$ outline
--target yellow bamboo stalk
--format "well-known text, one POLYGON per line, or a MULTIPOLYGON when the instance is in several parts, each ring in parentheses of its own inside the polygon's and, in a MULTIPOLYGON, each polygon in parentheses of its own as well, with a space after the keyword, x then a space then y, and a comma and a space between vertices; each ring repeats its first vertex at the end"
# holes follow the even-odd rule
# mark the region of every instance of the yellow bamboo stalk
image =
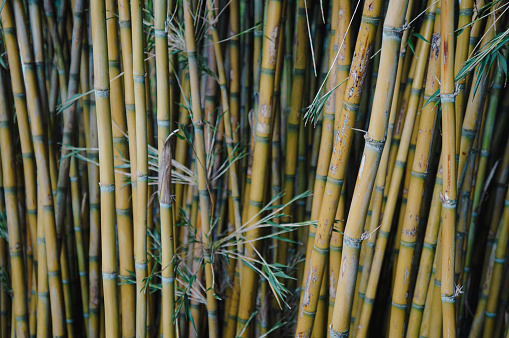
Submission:
MULTIPOLYGON (((268 1, 266 32, 264 39, 260 81, 260 89, 259 108, 257 112, 256 131, 256 140, 253 153, 251 185, 249 192, 248 203, 244 204, 246 209, 246 216, 243 220, 243 224, 252 224, 261 218, 260 212, 264 197, 264 183, 267 175, 268 163, 268 156, 270 145, 272 111, 271 105, 274 89, 274 75, 277 61, 278 43, 282 5, 281 1, 268 1)), ((257 286, 256 272, 245 263, 242 267, 241 278, 242 284, 237 324, 238 333, 242 331, 254 311, 257 286)), ((256 258, 255 250, 259 251, 261 243, 257 241, 245 246, 244 255, 250 258, 256 258)), ((253 229, 246 234, 246 241, 258 238, 260 229, 253 229)), ((241 336, 246 337, 252 337, 251 325, 247 326, 241 336)))
MULTIPOLYGON (((120 168, 126 161, 130 160, 127 135, 127 123, 126 119, 123 81, 126 77, 119 77, 121 73, 119 45, 118 19, 115 13, 117 9, 116 2, 111 0, 105 1, 108 51, 108 63, 110 87, 110 96, 112 123, 112 135, 115 172, 115 208, 118 236, 119 260, 119 271, 121 278, 130 278, 130 272, 134 271, 133 228, 131 200, 131 186, 125 183, 128 170, 120 168)), ((121 313, 121 331, 123 337, 131 337, 135 335, 135 320, 136 288, 134 284, 122 282, 120 287, 121 313)))
MULTIPOLYGON (((38 255, 39 259, 38 270, 38 281, 37 290, 38 294, 37 305, 37 337, 51 337, 51 322, 50 301, 47 276, 46 245, 44 238, 44 227, 42 223, 42 217, 38 218, 39 224, 37 224, 38 255)), ((38 211, 42 213, 42 203, 38 203, 38 211)), ((39 191, 39 201, 41 201, 40 194, 40 188, 39 191)))
POLYGON ((421 326, 425 321, 426 306, 429 310, 428 299, 432 299, 428 290, 434 286, 434 263, 436 260, 436 252, 439 230, 441 212, 442 206, 439 198, 442 190, 442 161, 439 161, 439 168, 435 182, 433 193, 432 202, 430 209, 424 240, 417 278, 415 285, 407 332, 407 337, 418 337, 421 326))
MULTIPOLYGON (((428 171, 432 137, 435 125, 435 117, 437 110, 432 101, 426 106, 427 110, 420 113, 419 129, 409 185, 406 209, 404 213, 401 236, 400 252, 398 258, 392 300, 390 335, 396 337, 403 334, 407 303, 408 292, 410 284, 410 273, 415 244, 417 239, 417 229, 423 197, 423 193, 428 171)), ((414 91, 418 91, 420 97, 424 72, 428 72, 425 93, 427 101, 439 86, 435 76, 438 72, 440 35, 433 34, 433 39, 431 39, 435 18, 436 3, 431 2, 425 20, 426 30, 424 36, 432 44, 424 44, 418 59, 425 61, 429 58, 429 66, 427 70, 423 67, 418 69, 415 77, 407 115, 407 120, 412 118, 411 108, 415 117, 415 96, 414 91), (430 53, 430 46, 433 48, 430 53)), ((400 149, 405 146, 404 137, 400 149)), ((435 34, 440 26, 435 25, 435 34)))
MULTIPOLYGON (((65 335, 66 330, 62 286, 60 275, 59 253, 57 252, 58 242, 56 230, 53 203, 53 199, 46 144, 42 108, 37 102, 39 95, 37 79, 32 67, 33 54, 29 38, 24 7, 20 0, 15 0, 14 9, 16 20, 16 27, 13 21, 13 8, 10 1, 5 3, 2 13, 2 20, 4 32, 10 29, 13 34, 15 28, 17 32, 17 40, 11 35, 14 40, 7 47, 9 60, 15 63, 14 59, 19 59, 21 53, 25 68, 24 72, 28 97, 32 137, 34 141, 34 147, 36 154, 37 171, 38 179, 42 193, 43 215, 44 219, 48 270, 49 288, 51 292, 51 301, 53 332, 56 336, 65 335)), ((22 84, 22 74, 21 65, 17 62, 17 69, 11 70, 11 78, 17 77, 22 84)), ((17 115, 25 113, 21 111, 17 115)))
MULTIPOLYGON (((442 215, 443 225, 442 229, 441 286, 441 292, 443 315, 443 335, 447 337, 455 337, 456 333, 455 316, 455 287, 454 283, 455 239, 455 221, 457 188, 456 181, 456 149, 455 145, 456 139, 455 128, 454 91, 455 91, 453 62, 454 50, 454 1, 443 0, 441 6, 441 71, 441 79, 440 94, 442 110, 442 156, 444 176, 442 202, 442 215)), ((462 158, 461 154, 458 167, 461 168, 462 158)), ((458 170, 459 176, 462 170, 458 170)))
POLYGON ((161 315, 163 328, 162 333, 164 338, 171 338, 176 336, 175 319, 175 311, 174 258, 173 217, 171 208, 173 204, 172 199, 171 172, 171 163, 172 159, 170 142, 167 140, 161 153, 158 185, 159 183, 159 193, 161 220, 162 268, 162 310, 161 315))
MULTIPOLYGON (((63 237, 65 219, 66 203, 68 194, 70 158, 69 154, 70 148, 73 144, 73 138, 75 129, 75 125, 77 120, 76 115, 77 104, 75 103, 68 108, 64 110, 63 122, 61 158, 59 163, 57 188, 56 197, 56 220, 57 230, 59 237, 63 237)), ((67 95, 65 100, 68 100, 78 93, 79 85, 79 75, 81 60, 82 36, 84 28, 82 25, 82 19, 84 7, 84 1, 76 1, 76 7, 74 8, 75 16, 73 31, 74 40, 72 46, 70 65, 69 83, 65 82, 64 84, 67 88, 65 94, 67 95)))
MULTIPOLYGON (((323 268, 323 256, 329 249, 331 231, 337 211, 337 206, 339 201, 353 137, 353 129, 362 95, 362 91, 368 68, 366 60, 370 58, 373 51, 372 45, 376 34, 381 8, 381 3, 375 2, 373 5, 366 3, 363 10, 363 18, 356 44, 352 65, 347 83, 339 87, 335 102, 336 112, 334 127, 334 145, 330 162, 327 179, 324 189, 319 217, 319 221, 313 243, 308 239, 308 248, 312 245, 312 250, 306 261, 308 265, 305 269, 303 281, 305 282, 303 295, 301 300, 302 306, 299 312, 299 318, 297 330, 297 334, 303 334, 313 328, 306 323, 306 317, 312 317, 316 304, 314 299, 321 283, 321 279, 323 268)), ((349 39, 347 34, 350 15, 350 10, 347 3, 340 2, 339 6, 342 14, 338 23, 338 33, 340 43, 348 44, 349 39)), ((351 59, 350 48, 344 44, 339 50, 339 54, 337 70, 338 84, 345 79, 346 73, 351 59)), ((331 54, 334 56, 329 56, 333 61, 336 54, 331 54)))
MULTIPOLYGON (((9 66, 11 74, 10 80, 14 99, 14 107, 17 113, 16 117, 19 133, 23 163, 23 174, 25 190, 25 200, 28 225, 31 233, 32 238, 37 238, 37 196, 36 167, 32 137, 29 132, 30 128, 28 116, 28 110, 25 93, 25 87, 23 83, 23 78, 15 75, 13 77, 13 72, 21 71, 19 52, 16 52, 11 59, 8 54, 9 66)), ((12 22, 11 27, 5 22, 2 15, 2 30, 4 34, 5 48, 7 52, 12 51, 17 51, 15 29, 12 25, 14 19, 8 19, 12 22)), ((2 11, 2 14, 7 15, 7 8, 2 11)), ((38 246, 35 242, 34 250, 38 246)), ((2 97, 7 98, 7 96, 2 97)))
MULTIPOLYGON (((136 173, 137 169, 136 134, 135 102, 133 73, 133 54, 130 7, 128 0, 118 0, 118 21, 120 33, 120 38, 122 53, 122 61, 124 76, 124 94, 127 123, 130 167, 130 175, 132 195, 137 197, 137 177, 136 173)), ((137 219, 137 203, 132 203, 132 211, 134 223, 137 219)), ((132 201, 136 201, 134 196, 132 201)))
MULTIPOLYGON (((0 73, 0 95, 4 98, 0 104, 0 142, 1 152, 3 189, 5 194, 5 205, 7 216, 8 235, 11 270, 11 277, 13 293, 13 317, 15 317, 15 327, 12 327, 12 331, 18 336, 29 336, 29 330, 28 313, 27 302, 28 290, 25 279, 25 265, 23 259, 23 250, 21 226, 19 222, 16 169, 15 153, 13 148, 12 119, 8 105, 7 93, 7 84, 3 75, 5 75, 0 73)), ((3 27, 5 30, 5 22, 2 14, 2 21, 3 27)))
MULTIPOLYGON (((234 158, 233 148, 237 138, 233 128, 238 120, 238 116, 236 117, 232 115, 233 111, 229 105, 228 94, 226 87, 226 78, 221 48, 219 44, 219 35, 214 24, 209 27, 211 34, 218 74, 219 84, 221 92, 221 103, 224 113, 223 118, 228 156, 230 162, 229 173, 229 183, 228 187, 231 191, 232 208, 233 218, 232 218, 235 229, 238 232, 237 237, 238 242, 237 249, 239 253, 243 252, 243 246, 240 241, 240 230, 242 223, 240 208, 240 193, 239 180, 237 172, 237 165, 232 162, 234 158)), ((235 299, 230 305, 231 309, 226 309, 233 315, 228 317, 228 335, 234 334, 234 330, 236 327, 235 317, 238 306, 238 288, 233 289, 235 299)), ((211 0, 207 1, 209 21, 214 23, 215 17, 213 10, 213 4, 211 0)), ((232 93, 233 89, 233 83, 230 93, 230 100, 235 99, 238 94, 232 93)), ((234 286, 240 287, 240 280, 234 280, 234 286)), ((235 278, 239 279, 238 271, 235 267, 235 278)))
MULTIPOLYGON (((170 97, 166 95, 169 90, 169 74, 168 39, 165 25, 167 18, 168 4, 166 0, 154 2, 154 25, 157 79, 157 112, 159 171, 159 194, 161 225, 161 241, 162 259, 161 263, 162 277, 161 333, 164 338, 172 338, 176 336, 175 325, 175 293, 173 256, 174 252, 173 214, 172 205, 171 166, 172 156, 170 143, 167 139, 171 132, 170 97)), ((172 2, 168 8, 173 8, 172 2)))
POLYGON ((138 207, 136 218, 134 222, 135 226, 135 234, 134 238, 135 248, 135 262, 137 291, 136 330, 136 337, 146 337, 147 333, 147 296, 148 286, 145 279, 148 275, 147 264, 147 212, 148 190, 148 161, 147 138, 147 117, 146 102, 145 79, 144 56, 143 10, 143 3, 138 0, 131 2, 132 42, 134 94, 135 98, 136 124, 136 154, 137 158, 136 169, 137 182, 136 183, 136 203, 138 207))
POLYGON ((197 158, 198 185, 200 209, 200 216, 202 229, 201 234, 201 239, 204 246, 204 252, 205 274, 207 290, 207 307, 209 330, 209 337, 217 337, 218 331, 216 313, 216 303, 212 271, 210 251, 211 245, 213 241, 210 229, 210 202, 208 194, 204 141, 202 114, 201 113, 199 84, 194 29, 191 10, 189 2, 185 0, 184 7, 186 50, 188 59, 191 90, 192 115, 195 135, 195 150, 197 158))
MULTIPOLYGON (((307 36, 306 15, 306 5, 304 0, 299 0, 297 10, 295 45, 294 43, 295 55, 295 59, 292 78, 291 91, 292 94, 290 99, 289 112, 287 118, 287 128, 285 144, 284 181, 282 203, 288 206, 282 210, 283 214, 291 216, 291 206, 289 203, 294 196, 295 177, 297 166, 297 153, 298 149, 297 145, 299 138, 299 129, 301 117, 301 111, 303 102, 302 98, 304 90, 305 73, 307 68, 307 57, 309 45, 307 36)), ((290 217, 282 219, 283 224, 289 222, 290 217)), ((279 262, 285 265, 286 262, 279 262)))
POLYGON ((105 0, 93 0, 91 4, 91 18, 94 64, 94 87, 96 100, 99 155, 101 219, 102 277, 103 282, 105 319, 105 331, 108 337, 121 337, 121 331, 119 320, 117 277, 116 233, 115 220, 115 184, 113 150, 112 123, 110 101, 110 80, 109 76, 106 19, 106 11, 105 0))
POLYGON ((356 181, 353 198, 348 217, 343 240, 342 271, 337 288, 337 298, 334 309, 333 319, 330 329, 331 334, 348 334, 349 330, 360 246, 362 239, 363 225, 366 215, 377 170, 386 136, 388 120, 387 112, 389 111, 394 89, 394 82, 396 75, 402 30, 407 7, 408 1, 391 0, 389 4, 388 12, 384 24, 384 33, 380 61, 380 67, 381 73, 377 81, 371 118, 369 128, 365 137, 366 143, 356 181))
MULTIPOLYGON (((359 265, 359 272, 361 273, 357 278, 358 287, 356 287, 357 293, 357 304, 354 298, 354 305, 355 317, 353 333, 356 335, 360 320, 368 281, 372 263, 376 242, 378 235, 377 229, 381 220, 382 213, 385 206, 385 186, 387 177, 391 175, 387 174, 391 149, 396 151, 397 147, 393 147, 393 140, 394 126, 397 112, 399 94, 402 86, 401 82, 403 77, 403 69, 406 51, 405 45, 407 42, 410 31, 406 30, 403 33, 397 71, 394 95, 390 111, 387 135, 387 139, 383 150, 381 159, 375 182, 375 190, 372 194, 370 205, 366 220, 365 225, 369 225, 368 232, 370 235, 368 239, 362 243, 359 265)), ((409 22, 411 18, 413 1, 408 4, 406 15, 405 23, 409 22)))
MULTIPOLYGON (((339 34, 335 33, 338 26, 339 16, 334 14, 339 12, 339 8, 340 0, 333 0, 332 5, 332 12, 331 27, 335 28, 331 30, 329 38, 330 42, 328 61, 328 69, 324 94, 331 92, 328 98, 321 113, 322 125, 316 169, 311 210, 311 220, 318 220, 321 207, 322 199, 324 195, 325 184, 333 145, 333 134, 336 99, 336 90, 331 90, 339 83, 336 70, 336 55, 339 50, 339 34)), ((310 257, 312 251, 317 229, 315 226, 310 226, 309 231, 307 245, 306 257, 310 257)), ((305 272, 309 271, 309 260, 306 258, 305 272)), ((301 308, 303 305, 304 294, 301 294, 301 308)), ((305 277, 302 282, 305 283, 305 277)), ((318 292, 319 286, 316 291, 318 292)))
POLYGON ((440 256, 442 243, 441 228, 441 222, 439 225, 437 240, 436 253, 433 264, 431 280, 430 281, 427 294, 425 307, 422 319, 419 335, 425 337, 430 337, 430 331, 433 329, 440 334, 441 330, 441 319, 442 311, 439 287, 440 287, 440 278, 436 274, 440 269, 440 256), (437 325, 438 327, 431 328, 431 323, 432 317, 438 318, 439 323, 437 325))
POLYGON ((76 162, 77 160, 74 156, 71 160, 70 170, 70 174, 73 216, 75 240, 76 240, 76 246, 78 265, 80 280, 80 291, 82 303, 82 307, 85 325, 85 330, 88 336, 89 323, 88 318, 89 291, 88 288, 88 273, 86 263, 86 255, 82 223, 82 203, 80 195, 78 171, 76 162))

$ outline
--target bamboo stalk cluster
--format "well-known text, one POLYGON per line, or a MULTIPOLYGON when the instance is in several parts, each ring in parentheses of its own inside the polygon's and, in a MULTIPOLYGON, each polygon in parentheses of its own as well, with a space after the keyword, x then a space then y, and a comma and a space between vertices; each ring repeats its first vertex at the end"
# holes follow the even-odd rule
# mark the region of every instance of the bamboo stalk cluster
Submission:
POLYGON ((362 1, 254 0, 75 0, 45 1, 3 0, 0 12, 0 337, 264 337, 268 336, 327 337, 509 337, 509 262, 508 258, 509 222, 509 92, 506 86, 509 35, 508 2, 476 0, 368 0, 362 1))

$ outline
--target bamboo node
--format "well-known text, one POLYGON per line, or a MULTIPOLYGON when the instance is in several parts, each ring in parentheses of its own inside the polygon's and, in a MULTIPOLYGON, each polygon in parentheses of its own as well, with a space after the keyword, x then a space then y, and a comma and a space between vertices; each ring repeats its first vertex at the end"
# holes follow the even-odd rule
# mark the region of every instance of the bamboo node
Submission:
POLYGON ((157 120, 157 126, 160 127, 169 127, 171 123, 170 122, 169 120, 157 120))
POLYGON ((141 75, 137 75, 133 74, 133 81, 137 83, 144 83, 146 74, 141 75))
POLYGON ((452 209, 456 208, 457 202, 457 200, 450 200, 446 192, 445 194, 440 193, 440 200, 442 203, 442 207, 445 208, 452 209))
POLYGON ((167 37, 167 33, 166 30, 155 29, 154 32, 154 36, 157 37, 162 37, 166 38, 167 37))
POLYGON ((495 256, 494 261, 495 263, 499 264, 503 264, 505 263, 505 259, 503 258, 496 258, 495 256))
POLYGON ((454 93, 446 94, 440 94, 441 102, 444 103, 451 103, 455 102, 455 95, 456 97, 455 91, 454 93))
POLYGON ((175 281, 174 277, 162 277, 162 283, 165 284, 170 284, 174 283, 174 279, 175 281))
POLYGON ((385 26, 384 24, 383 31, 383 35, 388 38, 394 38, 400 40, 402 35, 403 29, 402 27, 397 27, 385 26))
POLYGON ((115 272, 110 273, 102 272, 102 276, 104 280, 105 279, 112 280, 117 278, 117 273, 115 272))
POLYGON ((343 246, 354 247, 352 248, 359 249, 361 246, 361 244, 364 239, 368 237, 367 232, 364 232, 361 236, 360 238, 356 239, 357 238, 352 238, 345 235, 344 234, 343 241, 343 246))
POLYGON ((99 183, 101 193, 102 192, 113 192, 115 189, 115 184, 106 185, 99 183))
POLYGON ((462 288, 464 287, 460 285, 455 285, 455 289, 453 294, 450 296, 444 295, 446 294, 441 294, 441 298, 443 302, 453 303, 455 302, 455 298, 462 294, 463 294, 462 288))
POLYGON ((108 89, 95 89, 95 95, 99 97, 108 98, 109 96, 110 90, 108 89))
POLYGON ((368 133, 365 133, 364 137, 366 144, 366 146, 369 146, 375 149, 375 150, 382 151, 385 143, 385 140, 375 140, 368 135, 368 133))
POLYGON ((348 330, 341 332, 335 331, 332 326, 332 324, 330 324, 329 326, 330 332, 330 336, 328 337, 335 338, 347 338, 349 335, 349 330, 348 330))
POLYGON ((119 27, 122 28, 131 28, 131 21, 129 20, 121 20, 117 23, 119 23, 119 27))

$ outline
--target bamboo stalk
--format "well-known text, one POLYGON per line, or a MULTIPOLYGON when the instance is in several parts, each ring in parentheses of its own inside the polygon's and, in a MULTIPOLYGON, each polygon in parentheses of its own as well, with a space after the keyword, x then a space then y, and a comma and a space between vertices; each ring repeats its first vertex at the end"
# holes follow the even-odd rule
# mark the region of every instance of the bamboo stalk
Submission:
POLYGON ((145 83, 144 52, 144 38, 142 22, 143 20, 143 4, 139 1, 131 1, 132 43, 134 92, 136 117, 136 154, 137 158, 136 169, 137 182, 136 185, 136 203, 138 207, 136 218, 134 222, 135 226, 135 233, 134 237, 135 249, 135 259, 137 294, 136 327, 136 337, 146 337, 147 333, 147 291, 149 286, 145 280, 148 274, 147 265, 147 212, 148 190, 148 162, 147 139, 147 117, 145 83))
MULTIPOLYGON (((132 195, 137 196, 137 172, 136 130, 135 101, 133 71, 133 49, 130 7, 128 0, 118 0, 118 20, 120 35, 120 39, 122 54, 122 63, 124 75, 124 95, 127 124, 127 128, 129 151, 130 175, 132 195)), ((132 203, 132 211, 133 223, 136 224, 138 215, 137 211, 138 207, 138 203, 132 203)), ((136 197, 133 197, 133 201, 137 201, 136 197)))
MULTIPOLYGON (((65 335, 66 331, 63 299, 62 282, 60 277, 59 254, 57 250, 58 244, 53 207, 53 200, 47 152, 41 106, 36 103, 39 96, 38 85, 35 74, 30 66, 33 59, 33 55, 29 40, 24 9, 20 1, 16 0, 14 7, 14 11, 16 19, 16 27, 18 42, 14 42, 7 48, 10 60, 19 59, 18 49, 19 47, 25 64, 25 75, 29 106, 31 112, 30 117, 31 130, 34 143, 34 148, 36 155, 37 173, 42 195, 43 213, 45 232, 47 256, 49 287, 52 299, 51 303, 53 330, 53 335, 60 336, 65 335)), ((2 20, 4 31, 10 29, 14 34, 13 11, 10 0, 2 11, 2 20)), ((16 68, 11 68, 11 78, 18 78, 19 83, 23 83, 21 66, 18 62, 16 68)), ((18 113, 18 115, 26 113, 26 109, 18 113)))
MULTIPOLYGON (((361 254, 359 264, 359 271, 362 274, 357 277, 358 288, 356 286, 358 300, 356 305, 354 299, 354 305, 353 309, 356 311, 354 325, 354 334, 357 334, 368 281, 372 263, 376 240, 379 234, 376 231, 381 220, 382 213, 385 208, 385 186, 387 177, 391 175, 387 173, 391 151, 397 149, 393 144, 394 127, 400 90, 395 90, 390 113, 388 127, 386 144, 385 144, 375 182, 375 190, 372 194, 372 201, 367 216, 365 224, 369 226, 368 231, 370 235, 361 248, 361 254)), ((405 45, 408 39, 409 32, 408 30, 403 33, 396 77, 395 88, 401 88, 403 67, 406 51, 405 45)), ((411 9, 414 2, 410 2, 407 9, 405 23, 409 22, 411 18, 411 9)))
POLYGON ((195 38, 191 10, 190 6, 187 0, 184 3, 186 49, 188 58, 191 90, 192 113, 195 136, 195 150, 197 157, 197 161, 196 165, 198 174, 198 183, 200 210, 200 216, 202 229, 201 234, 201 238, 204 248, 205 275, 207 288, 207 305, 209 332, 209 337, 217 337, 218 331, 216 313, 216 304, 211 263, 210 249, 213 242, 212 235, 210 231, 210 203, 207 185, 206 169, 202 115, 201 117, 200 96, 198 78, 198 72, 196 54, 195 38))
POLYGON ((79 189, 79 179, 77 170, 76 157, 71 158, 70 173, 72 203, 74 228, 78 265, 80 280, 80 290, 85 327, 85 330, 88 337, 88 311, 89 298, 88 281, 87 277, 88 275, 86 260, 84 237, 82 223, 82 201, 80 200, 79 189))
MULTIPOLYGON (((436 109, 431 102, 427 110, 420 114, 419 131, 409 186, 406 208, 402 227, 400 252, 397 264, 392 300, 390 334, 395 337, 402 334, 405 320, 408 292, 410 285, 409 273, 411 267, 414 248, 417 238, 417 229, 422 205, 424 186, 426 182, 430 158, 431 144, 435 123, 436 109)), ((415 97, 414 91, 418 91, 417 95, 420 96, 424 71, 427 71, 426 94, 428 98, 436 91, 438 82, 433 75, 438 73, 440 35, 433 34, 433 41, 431 39, 434 22, 436 4, 431 3, 428 10, 425 24, 427 28, 424 38, 432 41, 431 44, 424 44, 421 48, 421 53, 418 58, 422 60, 429 59, 429 69, 419 68, 416 72, 404 129, 406 129, 407 122, 412 118, 412 110, 415 117, 415 101, 419 99, 415 97), (430 53, 430 46, 434 47, 430 53)), ((435 25, 434 33, 438 32, 439 25, 435 25)), ((400 151, 406 142, 402 139, 400 151)), ((397 160, 401 161, 399 155, 397 160)), ((393 183, 396 181, 393 176, 393 183)))
MULTIPOLYGON (((256 131, 256 141, 254 146, 252 175, 248 203, 244 204, 247 210, 246 215, 243 219, 243 223, 249 225, 259 220, 261 216, 259 213, 263 202, 264 192, 264 184, 262 183, 267 175, 267 165, 269 142, 271 133, 270 122, 272 118, 271 103, 274 90, 274 74, 277 60, 279 31, 282 8, 282 3, 278 1, 268 1, 267 19, 265 27, 266 30, 261 67, 259 108, 257 112, 256 131)), ((257 281, 254 276, 254 271, 244 262, 241 273, 241 281, 245 281, 240 296, 240 304, 237 323, 237 332, 241 331, 247 323, 254 309, 257 285, 257 281)), ((256 253, 260 247, 260 242, 256 241, 245 246, 244 255, 249 258, 256 258, 256 253)), ((259 229, 254 229, 246 233, 246 240, 256 239, 259 235, 259 229)), ((251 330, 248 325, 241 336, 251 337, 251 330)))
MULTIPOLYGON (((449 337, 456 336, 455 313, 455 287, 454 283, 455 241, 455 222, 457 187, 456 182, 456 146, 454 99, 454 73, 452 56, 454 56, 454 1, 444 0, 441 7, 441 46, 441 79, 440 94, 442 110, 442 135, 443 141, 442 156, 444 175, 442 202, 442 215, 443 225, 442 229, 441 286, 441 292, 443 315, 443 335, 449 337)), ((462 156, 460 155, 458 175, 461 175, 461 162, 462 156)), ((463 147, 459 150, 463 152, 463 147)))
POLYGON ((115 217, 115 186, 113 148, 112 125, 110 102, 110 79, 107 61, 108 57, 106 21, 106 9, 105 2, 101 0, 93 0, 91 4, 91 17, 94 64, 94 87, 96 99, 98 139, 99 143, 100 187, 101 215, 101 231, 102 275, 104 294, 104 301, 106 333, 108 337, 120 337, 121 333, 119 322, 117 279, 117 263, 115 217))
POLYGON ((378 80, 369 128, 365 137, 366 143, 360 166, 343 240, 342 266, 344 264, 344 271, 340 276, 337 289, 338 298, 335 304, 332 324, 330 328, 331 334, 347 334, 349 331, 353 297, 357 270, 363 224, 365 219, 372 189, 386 136, 388 119, 387 113, 389 109, 394 88, 402 30, 403 23, 407 7, 408 1, 400 1, 392 0, 389 4, 388 12, 384 24, 384 34, 381 53, 380 66, 382 73, 378 80))
MULTIPOLYGON (((2 178, 7 216, 9 250, 13 293, 14 297, 13 302, 13 317, 15 317, 15 326, 11 329, 18 336, 28 336, 29 334, 27 299, 27 287, 25 279, 25 267, 23 259, 23 249, 21 227, 19 221, 17 191, 16 164, 14 155, 12 129, 10 111, 7 98, 6 82, 2 73, 0 73, 0 93, 4 98, 0 104, 0 141, 2 165, 2 178)), ((6 29, 6 22, 2 14, 3 29, 6 29)), ((3 10, 11 10, 8 6, 3 10)))

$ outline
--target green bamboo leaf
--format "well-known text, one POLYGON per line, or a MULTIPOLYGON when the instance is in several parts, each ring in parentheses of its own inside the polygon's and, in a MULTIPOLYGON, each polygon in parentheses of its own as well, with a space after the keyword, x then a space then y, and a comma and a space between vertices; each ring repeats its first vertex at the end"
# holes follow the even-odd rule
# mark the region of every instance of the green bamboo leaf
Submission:
POLYGON ((91 90, 85 93, 81 93, 73 95, 73 96, 63 103, 61 104, 57 110, 57 114, 61 113, 62 112, 70 107, 78 100, 85 96, 86 96, 95 91, 94 89, 91 90))
MULTIPOLYGON (((413 35, 420 39, 428 44, 430 44, 428 40, 425 39, 422 35, 417 32, 414 32, 413 35)), ((410 40, 409 41, 410 43, 410 40)))

